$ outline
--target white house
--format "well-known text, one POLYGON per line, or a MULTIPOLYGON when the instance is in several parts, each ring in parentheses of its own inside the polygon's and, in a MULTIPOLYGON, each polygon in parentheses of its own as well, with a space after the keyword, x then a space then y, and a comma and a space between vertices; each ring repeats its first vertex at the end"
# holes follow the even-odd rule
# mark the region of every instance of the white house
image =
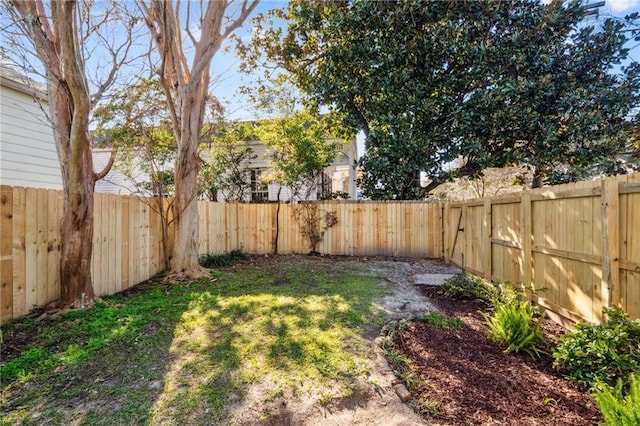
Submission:
POLYGON ((17 72, 3 64, 0 68, 0 184, 5 185, 35 187, 49 189, 63 189, 60 166, 51 125, 47 117, 48 109, 46 94, 42 86, 28 80, 17 72))
MULTIPOLYGON (((336 156, 329 167, 327 167, 308 199, 313 200, 318 199, 321 193, 332 192, 342 192, 347 194, 350 199, 356 199, 356 173, 354 164, 357 157, 356 140, 351 140, 340 144, 336 156)), ((247 166, 250 170, 251 181, 250 194, 245 195, 245 201, 277 201, 279 187, 278 183, 261 183, 261 176, 269 174, 269 155, 267 146, 257 141, 247 142, 251 148, 255 157, 247 166)), ((289 201, 292 197, 292 189, 284 187, 280 192, 280 201, 289 201)), ((224 195, 219 192, 218 199, 222 200, 224 195)))
MULTIPOLYGON (((318 189, 324 192, 344 192, 352 199, 356 199, 356 174, 354 166, 357 155, 356 140, 344 142, 339 148, 337 154, 331 165, 324 170, 321 184, 318 189)), ((262 178, 269 173, 269 163, 267 147, 258 141, 246 142, 251 148, 255 157, 245 166, 249 171, 251 182, 247 182, 251 189, 245 194, 244 201, 264 202, 269 201, 277 201, 279 185, 274 183, 264 184, 262 178)), ((141 170, 136 171, 137 177, 134 182, 128 178, 114 166, 104 179, 96 183, 96 192, 120 194, 133 194, 137 191, 135 182, 139 183, 148 180, 141 170)), ((94 163, 94 169, 101 169, 107 162, 111 153, 111 149, 95 149, 93 153, 94 163)), ((288 188, 282 188, 280 195, 280 201, 289 201, 292 197, 292 191, 288 188)), ((220 190, 217 197, 217 201, 224 201, 224 195, 220 190)), ((201 156, 204 161, 208 161, 208 152, 202 152, 201 156)), ((308 199, 317 199, 318 194, 313 192, 308 199)))

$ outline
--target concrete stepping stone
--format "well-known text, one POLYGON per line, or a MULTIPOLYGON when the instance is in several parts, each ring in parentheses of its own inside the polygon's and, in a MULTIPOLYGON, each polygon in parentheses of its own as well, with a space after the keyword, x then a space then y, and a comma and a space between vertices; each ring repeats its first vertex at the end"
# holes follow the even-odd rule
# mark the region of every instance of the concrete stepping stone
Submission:
POLYGON ((442 285, 448 279, 454 276, 454 274, 416 274, 414 279, 415 285, 442 285))

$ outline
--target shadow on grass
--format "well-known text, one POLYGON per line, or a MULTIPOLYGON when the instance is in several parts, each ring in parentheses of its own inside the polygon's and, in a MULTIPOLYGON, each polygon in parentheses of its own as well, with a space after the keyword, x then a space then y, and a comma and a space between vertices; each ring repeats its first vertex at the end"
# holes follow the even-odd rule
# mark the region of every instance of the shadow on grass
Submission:
POLYGON ((265 402, 290 391, 316 394, 335 386, 336 382, 362 376, 366 371, 367 344, 363 336, 368 327, 379 327, 385 318, 372 307, 372 298, 381 294, 375 278, 359 276, 335 276, 325 272, 311 271, 302 267, 284 272, 286 281, 255 264, 231 271, 214 273, 217 281, 167 285, 159 281, 146 283, 133 293, 107 297, 91 311, 75 312, 47 321, 17 321, 3 327, 6 342, 31 339, 24 351, 41 349, 47 354, 9 369, 5 361, 1 367, 15 375, 10 383, 2 383, 2 424, 208 424, 219 424, 228 421, 229 407, 244 410, 256 410, 248 396, 250 390, 263 383, 257 402, 265 402))

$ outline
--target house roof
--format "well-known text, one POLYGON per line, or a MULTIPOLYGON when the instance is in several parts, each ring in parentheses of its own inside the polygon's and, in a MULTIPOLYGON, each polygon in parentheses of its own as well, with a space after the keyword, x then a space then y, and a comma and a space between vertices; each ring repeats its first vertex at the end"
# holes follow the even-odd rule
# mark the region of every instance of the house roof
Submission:
POLYGON ((8 64, 4 63, 0 65, 0 82, 3 86, 11 88, 25 94, 36 97, 42 100, 47 100, 46 86, 31 79, 8 64))

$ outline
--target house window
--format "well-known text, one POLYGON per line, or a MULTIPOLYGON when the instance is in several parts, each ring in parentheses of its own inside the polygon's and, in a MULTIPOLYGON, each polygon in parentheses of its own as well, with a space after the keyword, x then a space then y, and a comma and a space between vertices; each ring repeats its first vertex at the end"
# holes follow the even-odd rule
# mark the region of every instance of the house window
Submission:
POLYGON ((324 199, 328 197, 332 192, 332 179, 327 174, 323 172, 319 174, 317 184, 317 188, 316 199, 324 199))
POLYGON ((268 185, 264 181, 263 177, 264 177, 265 170, 251 170, 251 202, 261 202, 268 201, 269 198, 268 193, 268 185))

